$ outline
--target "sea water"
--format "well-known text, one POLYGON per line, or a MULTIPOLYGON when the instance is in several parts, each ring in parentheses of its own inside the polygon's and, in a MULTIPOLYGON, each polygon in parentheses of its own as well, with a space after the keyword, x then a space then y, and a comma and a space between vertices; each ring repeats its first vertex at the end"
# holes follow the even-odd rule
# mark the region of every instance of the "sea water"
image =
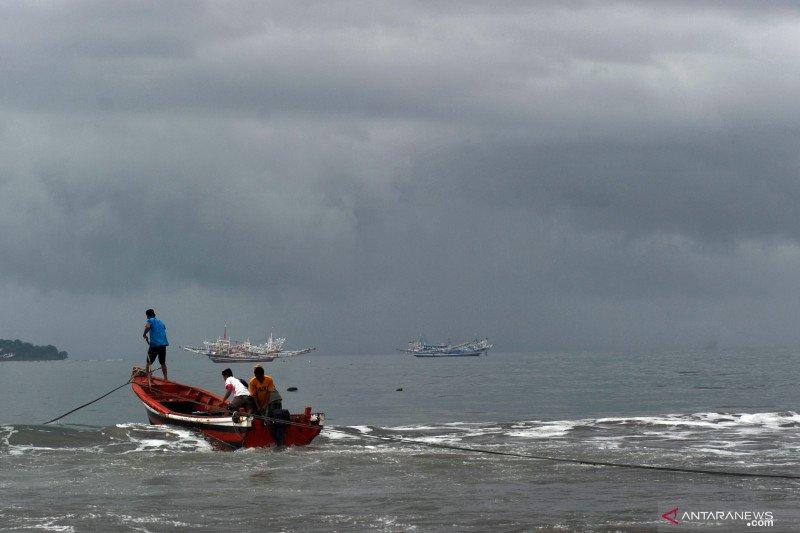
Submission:
MULTIPOLYGON (((326 429, 309 447, 269 450, 217 451, 200 436, 187 430, 148 425, 143 406, 127 387, 53 425, 42 423, 125 382, 141 354, 95 361, 73 359, 44 363, 0 362, 0 387, 5 408, 0 416, 0 530, 97 531, 403 531, 650 530, 675 526, 661 515, 677 507, 676 518, 685 526, 723 530, 800 529, 800 480, 736 477, 589 466, 431 447, 437 444, 574 459, 733 471, 800 475, 800 399, 798 351, 782 349, 607 353, 491 353, 483 357, 419 359, 406 355, 310 355, 263 364, 284 395, 284 406, 297 413, 307 405, 326 413, 326 429), (770 513, 772 526, 736 515, 711 512, 770 513)), ((223 393, 222 366, 173 348, 168 355, 170 378, 223 393)), ((249 377, 253 365, 231 365, 238 377, 249 377)))

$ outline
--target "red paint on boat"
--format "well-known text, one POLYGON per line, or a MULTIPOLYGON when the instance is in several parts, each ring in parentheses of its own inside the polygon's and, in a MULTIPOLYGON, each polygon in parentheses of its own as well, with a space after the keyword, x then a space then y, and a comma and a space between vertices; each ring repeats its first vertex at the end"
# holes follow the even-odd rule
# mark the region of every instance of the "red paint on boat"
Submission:
MULTIPOLYGON (((258 418, 242 413, 235 417, 227 411, 227 405, 221 397, 201 388, 153 377, 149 385, 145 372, 135 367, 131 383, 133 391, 145 406, 151 424, 167 424, 198 431, 219 448, 232 449, 243 447, 265 447, 277 445, 273 432, 275 422, 258 418)), ((288 446, 295 445, 307 445, 320 433, 324 419, 324 413, 312 413, 308 406, 302 414, 293 414, 285 428, 284 444, 288 446)))

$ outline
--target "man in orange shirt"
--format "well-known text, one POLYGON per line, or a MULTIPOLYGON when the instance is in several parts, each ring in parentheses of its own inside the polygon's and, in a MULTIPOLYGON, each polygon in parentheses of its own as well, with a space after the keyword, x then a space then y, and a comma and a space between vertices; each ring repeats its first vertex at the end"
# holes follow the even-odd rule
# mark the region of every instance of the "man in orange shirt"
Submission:
POLYGON ((262 365, 256 365, 253 372, 254 376, 249 383, 249 390, 251 395, 255 401, 258 413, 269 417, 275 409, 282 409, 281 402, 282 399, 276 388, 272 377, 265 374, 262 365))

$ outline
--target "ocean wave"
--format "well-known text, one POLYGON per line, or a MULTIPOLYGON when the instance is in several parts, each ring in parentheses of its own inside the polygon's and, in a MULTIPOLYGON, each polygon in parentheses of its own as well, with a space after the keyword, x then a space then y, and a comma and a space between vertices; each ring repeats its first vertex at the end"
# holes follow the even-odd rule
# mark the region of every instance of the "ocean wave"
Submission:
POLYGON ((67 516, 51 517, 47 517, 30 521, 21 527, 21 529, 27 529, 68 533, 72 533, 76 531, 75 527, 71 525, 63 525, 58 523, 66 519, 72 519, 75 515, 65 515, 67 516))
POLYGON ((388 427, 382 428, 388 431, 394 431, 399 432, 412 431, 435 430, 440 428, 436 426, 422 425, 408 425, 406 426, 402 426, 388 427))
POLYGON ((360 440, 360 436, 350 434, 344 431, 335 430, 334 427, 327 431, 323 431, 322 436, 327 439, 332 441, 347 440, 360 440))
MULTIPOLYGON (((800 414, 792 411, 746 413, 706 412, 623 417, 584 418, 569 420, 528 420, 512 422, 471 422, 463 421, 385 426, 371 425, 327 426, 317 442, 324 447, 400 444, 529 447, 557 445, 580 446, 596 449, 643 448, 674 448, 693 453, 718 455, 751 453, 753 449, 796 449, 793 438, 800 426, 800 414)), ((49 453, 102 453, 124 455, 147 453, 202 453, 215 451, 213 445, 200 434, 186 429, 140 423, 121 423, 101 428, 65 426, 0 425, 0 454, 17 455, 49 453)))
POLYGON ((198 434, 187 430, 165 426, 156 426, 145 424, 127 423, 101 428, 58 426, 36 426, 30 425, 0 426, 0 453, 16 456, 31 454, 54 453, 96 453, 125 454, 156 451, 173 452, 193 452, 213 450, 212 445, 198 434))
POLYGON ((533 438, 546 438, 564 436, 571 430, 576 427, 577 423, 568 421, 553 421, 551 422, 533 422, 527 425, 523 424, 517 424, 513 426, 513 430, 505 432, 505 435, 512 437, 533 438))
POLYGON ((9 438, 14 434, 15 430, 13 426, 0 426, 0 447, 9 447, 9 438))
POLYGON ((125 524, 151 524, 161 527, 165 526, 172 527, 192 527, 197 528, 203 526, 199 524, 195 524, 167 518, 163 515, 131 516, 133 515, 118 514, 120 515, 111 515, 111 518, 115 518, 125 524))
POLYGON ((753 442, 748 438, 754 438, 761 433, 787 432, 800 425, 800 414, 791 412, 732 413, 701 412, 688 414, 673 414, 627 417, 605 417, 593 419, 553 420, 532 420, 504 423, 491 422, 487 423, 451 422, 440 424, 411 424, 396 426, 344 426, 339 430, 347 433, 329 438, 344 440, 357 438, 361 435, 368 434, 425 439, 431 442, 440 442, 490 436, 530 439, 544 439, 564 437, 573 433, 592 438, 598 431, 604 435, 610 432, 633 438, 663 438, 673 440, 685 440, 701 435, 736 434, 741 442, 753 442))
POLYGON ((175 519, 165 514, 135 516, 127 514, 89 512, 78 514, 70 513, 62 515, 48 516, 33 518, 22 518, 14 521, 13 530, 32 530, 49 531, 70 533, 78 530, 70 523, 80 522, 84 528, 87 523, 110 529, 114 529, 120 526, 132 526, 136 531, 142 526, 156 526, 159 530, 165 527, 174 528, 202 528, 203 524, 194 524, 184 521, 175 519))
POLYGON ((557 457, 561 456, 649 464, 672 464, 676 461, 723 467, 732 465, 750 467, 755 463, 779 466, 800 449, 795 440, 796 430, 794 425, 800 416, 794 412, 731 413, 727 412, 700 412, 695 413, 621 417, 584 418, 568 420, 529 420, 513 422, 460 422, 413 424, 390 426, 352 426, 330 427, 337 433, 324 431, 319 451, 345 456, 367 454, 448 454, 448 446, 557 457))
POLYGON ((752 452, 742 451, 738 451, 708 446, 695 446, 690 449, 695 452, 706 453, 710 453, 715 455, 736 456, 743 456, 752 455, 752 452))
POLYGON ((773 432, 800 426, 800 415, 795 412, 728 413, 710 412, 701 412, 690 414, 669 414, 657 416, 617 417, 607 417, 584 421, 588 427, 626 427, 653 430, 661 427, 674 431, 715 430, 730 430, 746 433, 773 432))
POLYGON ((165 426, 154 426, 143 424, 120 424, 115 427, 125 430, 130 443, 135 445, 135 449, 122 451, 123 454, 157 451, 174 452, 213 452, 213 446, 199 434, 188 430, 165 426))

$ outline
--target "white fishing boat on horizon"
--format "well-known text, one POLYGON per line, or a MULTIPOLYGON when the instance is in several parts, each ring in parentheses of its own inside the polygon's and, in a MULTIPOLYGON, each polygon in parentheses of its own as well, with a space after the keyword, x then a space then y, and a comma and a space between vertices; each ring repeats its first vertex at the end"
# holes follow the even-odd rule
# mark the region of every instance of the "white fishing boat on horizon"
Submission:
POLYGON ((234 341, 229 336, 226 324, 223 336, 214 341, 203 341, 202 347, 186 346, 182 348, 192 353, 209 357, 214 363, 247 362, 271 362, 278 358, 286 358, 304 354, 315 351, 315 347, 296 350, 283 350, 286 338, 274 337, 272 332, 263 344, 252 344, 249 338, 242 341, 234 341))
POLYGON ((407 348, 398 348, 398 351, 410 354, 416 357, 456 357, 479 356, 488 352, 493 346, 488 340, 488 338, 473 340, 454 345, 449 342, 445 343, 429 344, 421 337, 419 339, 410 341, 407 348))

